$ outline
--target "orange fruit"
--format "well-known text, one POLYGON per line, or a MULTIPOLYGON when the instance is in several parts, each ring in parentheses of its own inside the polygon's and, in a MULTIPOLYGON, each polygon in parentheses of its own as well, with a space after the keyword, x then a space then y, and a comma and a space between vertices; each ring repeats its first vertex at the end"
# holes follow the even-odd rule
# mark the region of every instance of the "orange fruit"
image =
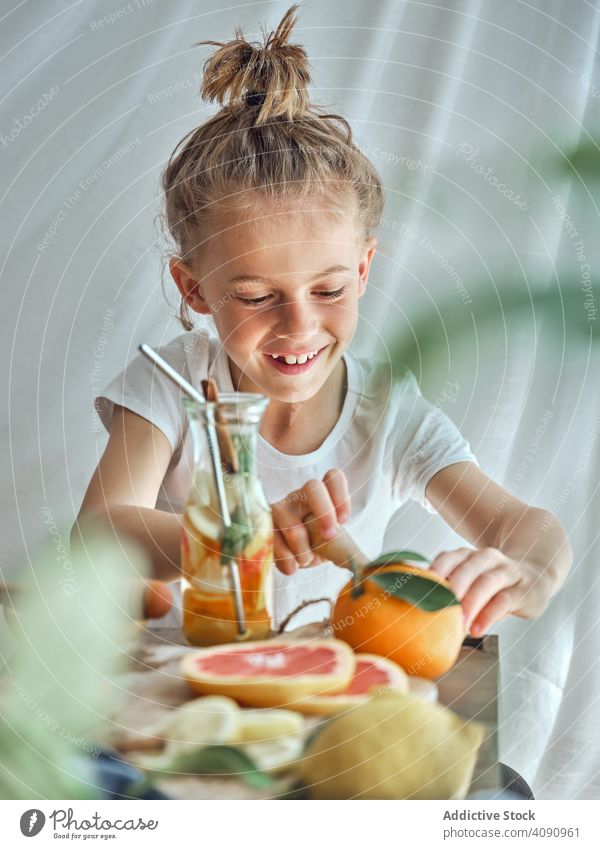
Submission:
POLYGON ((143 601, 144 609, 144 618, 149 619, 153 619, 160 618, 168 613, 173 604, 173 598, 171 590, 165 582, 158 580, 150 579, 145 582, 145 588, 143 601))
POLYGON ((431 572, 405 563, 396 563, 365 570, 360 586, 363 592, 353 598, 353 581, 349 582, 342 590, 335 605, 332 623, 334 636, 349 643, 355 651, 376 654, 393 660, 409 674, 429 678, 436 678, 450 669, 457 659, 463 640, 466 635, 461 605, 457 604, 432 611, 427 611, 391 594, 370 578, 377 574, 392 572, 418 575, 449 587, 448 582, 431 572))

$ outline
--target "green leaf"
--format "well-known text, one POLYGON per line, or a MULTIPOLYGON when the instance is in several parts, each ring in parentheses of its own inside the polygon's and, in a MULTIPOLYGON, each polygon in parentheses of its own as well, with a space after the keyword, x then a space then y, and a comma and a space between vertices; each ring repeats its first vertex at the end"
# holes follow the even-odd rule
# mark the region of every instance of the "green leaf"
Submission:
POLYGON ((176 753, 171 759, 151 767, 151 758, 144 758, 144 767, 155 773, 183 773, 203 775, 216 774, 234 775, 242 780, 255 789, 263 789, 272 785, 273 779, 258 768, 252 759, 238 748, 225 745, 210 745, 176 753))
POLYGON ((403 600, 426 611, 435 611, 447 607, 459 604, 459 600, 451 590, 438 582, 421 575, 397 571, 399 572, 388 572, 369 576, 369 580, 374 581, 395 597, 403 600))
POLYGON ((396 563, 400 561, 405 561, 428 562, 427 558, 418 553, 405 550, 403 551, 395 551, 383 555, 368 564, 367 568, 386 565, 392 563, 396 563))
POLYGON ((240 507, 236 506, 231 516, 231 525, 225 530, 222 542, 222 549, 221 562, 226 563, 231 559, 238 557, 251 539, 252 534, 247 525, 246 517, 240 507))

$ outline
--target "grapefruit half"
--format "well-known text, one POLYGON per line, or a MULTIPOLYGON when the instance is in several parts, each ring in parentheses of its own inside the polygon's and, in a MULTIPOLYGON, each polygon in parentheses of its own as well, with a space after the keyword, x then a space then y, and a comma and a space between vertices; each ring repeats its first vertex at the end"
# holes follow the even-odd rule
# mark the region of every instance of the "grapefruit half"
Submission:
POLYGON ((228 696, 243 704, 258 707, 295 707, 296 702, 309 696, 343 689, 352 679, 356 664, 355 655, 346 643, 335 639, 324 639, 293 641, 280 639, 210 647, 186 655, 181 664, 181 673, 198 694, 215 694, 228 696))
POLYGON ((353 678, 346 687, 336 692, 313 695, 295 702, 292 708, 306 714, 325 715, 333 715, 368 700, 374 692, 382 689, 406 692, 409 688, 409 678, 402 668, 392 661, 377 655, 364 653, 355 655, 356 661, 356 666, 353 678))

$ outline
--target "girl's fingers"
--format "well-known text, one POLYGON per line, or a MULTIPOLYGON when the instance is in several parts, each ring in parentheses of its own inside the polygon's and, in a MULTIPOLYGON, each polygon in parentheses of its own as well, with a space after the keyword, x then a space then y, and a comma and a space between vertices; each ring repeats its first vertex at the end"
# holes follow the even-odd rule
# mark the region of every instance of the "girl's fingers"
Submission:
POLYGON ((444 578, 462 561, 474 551, 474 549, 466 548, 460 548, 452 551, 443 552, 437 555, 431 562, 429 569, 440 577, 444 578))
POLYGON ((510 574, 506 568, 501 567, 483 572, 473 582, 464 596, 461 600, 465 622, 467 625, 476 620, 489 602, 501 592, 513 586, 516 582, 511 580, 510 574))
POLYGON ((311 513, 315 516, 320 534, 323 539, 331 539, 336 536, 338 520, 336 510, 329 491, 324 482, 315 479, 309 481, 302 489, 308 498, 304 510, 304 515, 311 513))
POLYGON ((494 596, 477 615, 472 622, 470 629, 470 633, 474 636, 480 636, 488 631, 491 626, 513 612, 518 604, 520 590, 515 586, 510 588, 504 589, 494 595, 494 596))
POLYGON ((285 543, 285 541, 281 533, 276 530, 274 534, 274 556, 275 564, 282 573, 288 575, 294 574, 297 570, 299 565, 294 555, 285 543))
MULTIPOLYGON (((305 526, 295 513, 292 503, 284 500, 271 506, 274 526, 287 550, 297 562, 297 566, 303 567, 311 564, 313 558, 308 531, 305 526)), ((283 556, 288 557, 285 551, 283 556)))
POLYGON ((347 479, 344 473, 338 469, 331 469, 324 475, 323 480, 336 511, 337 521, 343 523, 348 520, 350 513, 350 496, 347 479))
MULTIPOLYGON (((459 600, 463 600, 478 577, 483 574, 499 567, 507 567, 508 559, 497 549, 486 548, 476 551, 472 551, 447 574, 447 579, 459 600)), ((504 581, 508 584, 514 582, 504 581)))
POLYGON ((322 539, 331 539, 336 535, 338 522, 347 521, 350 509, 350 499, 346 477, 340 470, 332 469, 325 474, 323 481, 311 480, 300 489, 293 492, 280 501, 271 505, 275 530, 274 555, 279 569, 286 574, 293 574, 298 567, 306 567, 320 563, 324 560, 312 551, 308 530, 303 521, 304 517, 311 513, 315 516, 322 539))

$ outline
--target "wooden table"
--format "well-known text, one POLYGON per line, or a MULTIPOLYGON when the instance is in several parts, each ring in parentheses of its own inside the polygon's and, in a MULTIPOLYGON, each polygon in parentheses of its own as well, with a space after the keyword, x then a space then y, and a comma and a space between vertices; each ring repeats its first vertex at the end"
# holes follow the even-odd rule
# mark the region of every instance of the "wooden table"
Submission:
MULTIPOLYGON (((466 719, 475 719, 486 727, 486 735, 480 748, 469 794, 482 791, 490 795, 501 786, 497 748, 498 639, 495 635, 478 639, 466 638, 455 666, 437 681, 441 702, 466 719)), ((109 741, 119 749, 123 741, 124 729, 139 729, 162 717, 167 709, 194 698, 187 684, 178 675, 178 665, 183 654, 195 650, 187 645, 179 629, 166 629, 153 632, 146 631, 137 646, 135 668, 123 678, 123 684, 131 694, 118 717, 120 729, 116 728, 116 737, 109 741)), ((161 790, 176 799, 248 799, 275 798, 289 790, 289 777, 277 783, 275 790, 267 793, 253 790, 242 781, 231 777, 201 776, 171 776, 156 782, 161 790)), ((324 635, 324 625, 317 623, 287 634, 291 637, 306 638, 324 635)), ((306 717, 307 733, 319 719, 306 717)))
POLYGON ((480 747, 471 785, 469 795, 476 792, 497 791, 501 786, 500 768, 498 762, 498 695, 499 673, 498 638, 495 634, 479 638, 467 638, 464 642, 458 659, 453 668, 438 680, 440 702, 453 710, 464 719, 475 720, 483 724, 486 729, 485 737, 480 747))

